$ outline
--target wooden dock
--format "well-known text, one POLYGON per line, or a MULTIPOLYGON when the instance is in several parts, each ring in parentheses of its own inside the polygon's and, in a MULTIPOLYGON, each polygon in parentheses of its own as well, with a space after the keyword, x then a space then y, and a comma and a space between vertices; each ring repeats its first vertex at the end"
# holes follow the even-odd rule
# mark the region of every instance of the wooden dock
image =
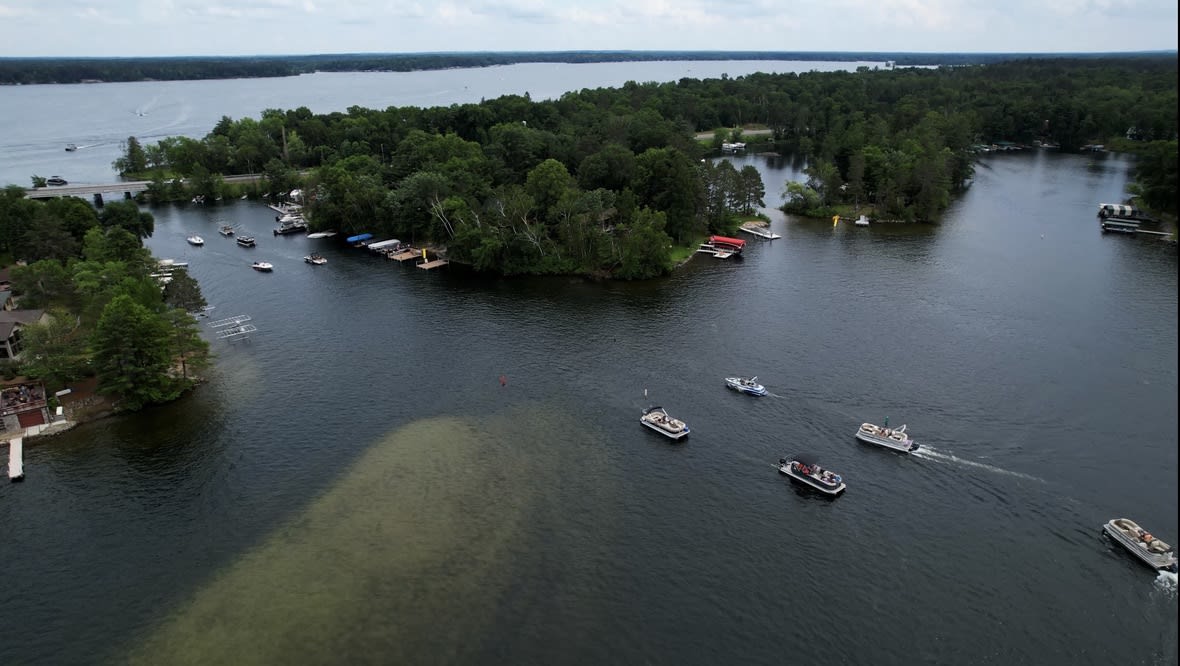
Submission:
POLYGON ((416 258, 421 256, 419 251, 411 249, 400 252, 386 255, 391 259, 401 262, 416 258))
POLYGON ((13 437, 9 442, 9 475, 10 481, 14 482, 23 480, 24 476, 23 465, 23 437, 13 437))
POLYGON ((450 262, 440 259, 436 259, 430 261, 424 262, 417 264, 418 268, 429 270, 445 266, 450 262))

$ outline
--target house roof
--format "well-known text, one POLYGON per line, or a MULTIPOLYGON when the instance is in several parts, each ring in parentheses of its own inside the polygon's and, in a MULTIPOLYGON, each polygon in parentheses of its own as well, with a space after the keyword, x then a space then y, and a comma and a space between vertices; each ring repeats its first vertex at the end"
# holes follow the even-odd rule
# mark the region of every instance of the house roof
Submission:
POLYGON ((27 324, 37 322, 45 314, 44 310, 38 309, 16 309, 18 310, 0 311, 0 324, 6 323, 27 324))
POLYGON ((7 340, 11 335, 14 328, 18 325, 25 325, 39 321, 44 314, 44 310, 36 309, 31 309, 27 310, 16 310, 6 311, 0 310, 0 340, 7 340))

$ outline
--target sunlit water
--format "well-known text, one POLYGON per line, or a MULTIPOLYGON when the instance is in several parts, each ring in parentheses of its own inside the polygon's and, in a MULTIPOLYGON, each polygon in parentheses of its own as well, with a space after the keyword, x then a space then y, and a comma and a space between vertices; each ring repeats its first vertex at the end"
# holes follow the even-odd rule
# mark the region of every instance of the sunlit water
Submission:
MULTIPOLYGON (((670 278, 637 284, 475 277, 456 267, 426 272, 327 241, 268 236, 275 214, 256 202, 156 208, 155 255, 189 261, 218 317, 249 314, 260 330, 247 342, 213 341, 218 360, 205 386, 173 405, 80 428, 26 447, 26 483, 0 486, 0 613, 5 663, 782 663, 788 648, 797 661, 842 663, 1176 663, 1176 588, 1101 535, 1101 524, 1115 516, 1129 516, 1172 543, 1177 540, 1177 256, 1174 246, 1100 234, 1094 204, 1122 198, 1128 164, 1120 158, 1025 153, 984 157, 974 183, 937 226, 861 228, 771 215, 779 241, 752 241, 741 262, 696 258, 670 278), (844 476, 849 490, 833 502, 789 484, 770 463, 806 451, 844 476), (924 445, 916 455, 903 456, 855 442, 857 425, 887 417, 924 445), (692 436, 677 446, 638 425, 638 415, 653 403, 690 422, 692 436), (728 391, 724 376, 756 373, 774 395, 759 399, 728 391), (259 247, 247 251, 215 233, 226 222, 258 235, 259 247), (312 248, 329 257, 325 267, 302 263, 312 248), (273 275, 249 270, 255 259, 275 263, 273 275), (202 249, 184 243, 194 231, 207 239, 202 249)), ((752 156, 736 159, 759 167, 772 203, 801 164, 752 156)))

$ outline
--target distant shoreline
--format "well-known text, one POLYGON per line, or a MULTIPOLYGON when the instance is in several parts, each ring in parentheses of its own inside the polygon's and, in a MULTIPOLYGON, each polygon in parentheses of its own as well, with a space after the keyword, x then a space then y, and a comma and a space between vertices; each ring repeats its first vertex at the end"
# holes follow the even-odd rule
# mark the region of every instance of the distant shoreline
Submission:
POLYGON ((0 57, 0 85, 66 84, 285 77, 317 72, 407 72, 539 63, 578 64, 621 62, 682 61, 734 61, 875 62, 892 63, 898 66, 968 66, 1017 60, 1044 59, 1176 58, 1177 50, 1093 53, 954 53, 738 51, 571 51, 549 52, 481 52, 232 56, 117 57, 0 57))

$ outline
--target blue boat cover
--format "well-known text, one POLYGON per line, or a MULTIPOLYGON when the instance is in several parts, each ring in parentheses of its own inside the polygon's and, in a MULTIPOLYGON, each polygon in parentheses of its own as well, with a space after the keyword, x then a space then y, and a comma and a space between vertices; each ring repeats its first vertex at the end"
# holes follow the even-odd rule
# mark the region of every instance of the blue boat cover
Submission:
POLYGON ((374 236, 370 233, 364 233, 362 234, 347 238, 346 242, 352 243, 367 240, 374 236))

